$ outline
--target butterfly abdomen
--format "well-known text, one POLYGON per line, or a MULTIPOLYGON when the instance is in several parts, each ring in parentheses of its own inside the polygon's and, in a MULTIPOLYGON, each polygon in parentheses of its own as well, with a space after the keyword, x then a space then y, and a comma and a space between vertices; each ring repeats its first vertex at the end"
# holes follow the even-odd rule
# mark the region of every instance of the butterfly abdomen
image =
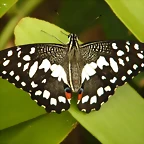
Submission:
POLYGON ((68 70, 69 70, 68 73, 68 78, 69 84, 73 92, 78 92, 78 91, 81 87, 81 75, 80 77, 81 73, 81 70, 78 63, 74 60, 75 61, 70 61, 68 67, 69 67, 68 70))

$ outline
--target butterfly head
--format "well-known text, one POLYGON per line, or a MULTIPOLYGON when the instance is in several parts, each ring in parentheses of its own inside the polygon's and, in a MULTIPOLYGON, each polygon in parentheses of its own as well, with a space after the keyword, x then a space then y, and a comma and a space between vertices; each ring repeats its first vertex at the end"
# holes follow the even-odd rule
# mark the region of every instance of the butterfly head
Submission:
POLYGON ((68 35, 69 40, 72 41, 78 41, 78 37, 77 34, 74 34, 72 33, 68 35))
POLYGON ((79 47, 78 40, 78 36, 76 34, 72 34, 72 33, 68 35, 69 41, 68 45, 69 49, 69 50, 71 53, 71 55, 73 55, 75 50, 77 50, 79 47))

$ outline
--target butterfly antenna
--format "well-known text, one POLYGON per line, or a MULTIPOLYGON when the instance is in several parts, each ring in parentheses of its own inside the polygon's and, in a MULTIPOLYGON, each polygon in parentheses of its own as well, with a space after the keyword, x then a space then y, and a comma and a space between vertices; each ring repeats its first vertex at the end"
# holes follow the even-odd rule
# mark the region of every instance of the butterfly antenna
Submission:
POLYGON ((91 24, 95 23, 95 21, 96 21, 103 15, 100 15, 95 18, 93 19, 95 20, 92 20, 91 24))
POLYGON ((96 17, 95 20, 99 19, 102 15, 100 15, 96 17))
MULTIPOLYGON (((62 22, 65 28, 65 29, 70 30, 70 26, 69 28, 68 22, 67 24, 66 21, 64 21, 62 22)), ((55 11, 58 16, 60 16, 59 12, 57 11, 55 11)), ((67 34, 61 31, 61 33, 65 34, 63 35, 69 36, 67 34)))
POLYGON ((68 37, 68 35, 62 31, 60 31, 60 32, 68 37))
POLYGON ((53 35, 50 34, 42 30, 40 31, 45 32, 43 33, 47 34, 52 37, 53 37, 59 41, 60 43, 64 44, 62 41, 53 35))

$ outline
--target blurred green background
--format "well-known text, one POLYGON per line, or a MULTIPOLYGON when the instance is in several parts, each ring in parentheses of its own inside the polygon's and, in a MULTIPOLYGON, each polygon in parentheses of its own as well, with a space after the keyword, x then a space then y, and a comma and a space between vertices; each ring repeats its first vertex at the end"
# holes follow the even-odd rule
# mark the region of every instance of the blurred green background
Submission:
MULTIPOLYGON (((16 88, 11 84, 4 80, 0 79, 0 144, 16 144, 21 143, 34 144, 47 143, 54 144, 58 143, 67 144, 85 144, 89 143, 94 144, 104 143, 109 144, 120 144, 124 143, 129 144, 144 144, 144 99, 143 101, 144 94, 143 90, 144 84, 144 79, 143 72, 130 82, 130 83, 118 88, 114 96, 107 103, 103 105, 100 111, 87 114, 78 111, 75 100, 73 102, 70 110, 59 115, 54 113, 48 115, 43 108, 39 107, 30 99, 28 94, 16 88)), ((126 0, 79 0, 0 0, 0 50, 11 47, 15 44, 14 29, 17 24, 17 30, 15 28, 16 44, 22 43, 41 42, 57 42, 57 40, 52 37, 48 36, 40 32, 42 30, 54 35, 56 37, 65 42, 69 39, 62 34, 59 34, 60 28, 68 32, 75 33, 79 36, 80 41, 87 42, 97 40, 108 40, 112 39, 135 40, 144 42, 144 0, 126 0), (39 21, 31 19, 25 19, 22 24, 17 23, 25 16, 36 18, 44 21, 39 21), (50 27, 49 23, 43 22, 46 21, 52 23, 61 28, 54 26, 50 27)))

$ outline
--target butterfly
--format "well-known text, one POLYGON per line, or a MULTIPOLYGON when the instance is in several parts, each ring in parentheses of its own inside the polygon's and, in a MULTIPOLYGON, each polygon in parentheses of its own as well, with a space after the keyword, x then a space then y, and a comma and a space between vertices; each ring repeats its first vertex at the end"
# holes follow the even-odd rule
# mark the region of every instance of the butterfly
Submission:
POLYGON ((76 34, 71 34, 68 36, 69 40, 68 44, 43 43, 35 44, 30 44, 17 46, 7 49, 0 51, 0 76, 5 79, 12 83, 18 88, 22 89, 30 94, 32 100, 36 101, 38 105, 44 107, 47 112, 53 112, 60 113, 70 108, 70 103, 73 93, 76 93, 78 98, 77 103, 78 109, 87 113, 91 112, 93 110, 99 110, 102 104, 108 101, 108 98, 114 94, 116 88, 122 85, 143 70, 144 66, 144 44, 140 42, 132 41, 115 40, 105 41, 98 41, 81 44, 78 43, 78 38, 76 34))

